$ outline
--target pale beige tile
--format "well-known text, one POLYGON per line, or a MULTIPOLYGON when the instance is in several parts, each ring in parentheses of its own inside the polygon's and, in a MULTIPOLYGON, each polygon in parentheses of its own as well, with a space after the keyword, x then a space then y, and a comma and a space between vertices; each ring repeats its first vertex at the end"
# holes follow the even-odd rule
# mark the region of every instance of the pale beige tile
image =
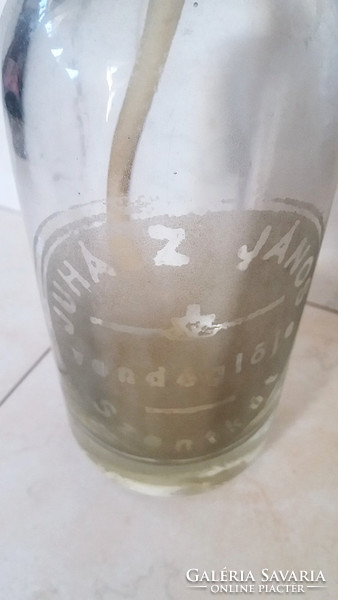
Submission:
POLYGON ((0 279, 1 283, 0 306, 0 401, 49 346, 49 340, 47 334, 37 289, 33 264, 21 216, 20 214, 0 209, 0 279))
MULTIPOLYGON (((338 444, 337 433, 338 411, 337 397, 338 377, 338 319, 335 315, 307 307, 293 355, 283 397, 264 452, 256 462, 239 476, 221 487, 205 494, 189 497, 155 498, 134 494, 107 480, 78 448, 70 433, 52 358, 48 355, 0 410, 0 506, 0 586, 2 597, 14 600, 120 600, 132 598, 136 600, 210 597, 210 591, 188 589, 185 574, 188 568, 251 570, 259 583, 261 569, 322 569, 327 580, 327 589, 311 590, 300 596, 317 600, 336 600, 338 593, 337 567, 338 545, 338 444)), ((276 597, 258 594, 257 590, 250 598, 276 597)))

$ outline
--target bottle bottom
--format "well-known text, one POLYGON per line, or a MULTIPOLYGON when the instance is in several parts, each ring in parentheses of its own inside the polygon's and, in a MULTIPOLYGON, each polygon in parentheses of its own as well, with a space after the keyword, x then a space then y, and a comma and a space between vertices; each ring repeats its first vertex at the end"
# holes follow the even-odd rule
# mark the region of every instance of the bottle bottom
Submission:
POLYGON ((263 445, 272 420, 272 414, 255 433, 234 447, 216 456, 192 461, 185 461, 181 463, 161 463, 153 461, 145 461, 127 457, 109 448, 91 434, 77 421, 70 414, 70 424, 74 435, 80 446, 94 463, 104 472, 106 476, 132 490, 149 495, 159 496, 182 495, 199 493, 221 484, 237 475, 251 463, 260 451, 263 445))

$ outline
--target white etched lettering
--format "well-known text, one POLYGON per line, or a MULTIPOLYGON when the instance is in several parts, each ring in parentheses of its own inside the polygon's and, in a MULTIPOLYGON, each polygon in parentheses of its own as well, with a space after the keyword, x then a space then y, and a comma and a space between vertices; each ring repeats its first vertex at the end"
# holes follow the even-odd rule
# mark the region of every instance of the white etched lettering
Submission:
POLYGON ((279 330, 276 331, 275 337, 272 351, 271 356, 273 356, 275 355, 277 351, 279 346, 280 340, 281 331, 279 330))
POLYGON ((79 245, 80 245, 83 257, 87 265, 90 274, 93 281, 97 284, 100 280, 100 276, 107 274, 111 276, 115 276, 116 274, 115 270, 111 267, 104 261, 95 256, 87 249, 82 241, 78 241, 79 245))
POLYGON ((108 401, 104 399, 100 399, 99 401, 95 401, 94 404, 95 409, 102 415, 107 418, 112 418, 115 414, 116 416, 116 411, 115 407, 111 405, 108 401))
POLYGON ((53 282, 53 286, 62 296, 54 292, 52 294, 55 300, 61 305, 64 310, 70 314, 74 314, 76 311, 76 305, 71 295, 67 292, 54 280, 53 282))
POLYGON ((135 435, 137 432, 135 428, 133 426, 126 422, 123 422, 122 424, 118 426, 119 431, 124 435, 135 435))
POLYGON ((294 329, 294 324, 293 320, 288 326, 285 331, 284 336, 285 339, 289 338, 291 335, 294 329))
POLYGON ((57 271, 62 278, 73 292, 78 296, 81 296, 79 289, 75 286, 73 282, 76 281, 81 284, 83 288, 90 292, 90 283, 83 277, 81 275, 67 260, 63 261, 64 266, 68 269, 68 273, 64 273, 59 268, 57 271))
POLYGON ((185 238, 185 231, 181 228, 173 229, 160 224, 157 225, 149 226, 148 230, 151 238, 158 240, 168 240, 168 242, 162 249, 158 251, 154 259, 155 265, 182 266, 188 264, 190 261, 189 257, 176 251, 177 248, 185 238))
POLYGON ((150 448, 151 448, 155 449, 160 447, 162 444, 162 440, 160 437, 153 435, 150 434, 145 437, 143 441, 144 441, 144 444, 150 448))
POLYGON ((108 369, 104 362, 100 360, 95 359, 93 360, 92 361, 92 367, 95 373, 99 375, 101 377, 106 377, 108 374, 108 369))
POLYGON ((304 287, 301 287, 296 298, 295 305, 295 306, 299 306, 304 299, 305 299, 308 292, 310 288, 311 282, 311 277, 309 277, 303 286, 304 287))
POLYGON ((118 378, 121 383, 127 383, 133 385, 135 385, 136 381, 135 380, 135 375, 131 368, 124 367, 122 366, 118 368, 118 378))
POLYGON ((159 367, 157 371, 151 372, 145 377, 146 382, 152 387, 164 387, 165 385, 165 368, 161 366, 162 367, 159 367))
POLYGON ((283 261, 292 239, 295 231, 301 221, 297 220, 291 229, 282 237, 280 241, 276 244, 263 256, 263 260, 268 260, 273 257, 277 257, 278 264, 281 264, 283 261))
POLYGON ((232 433, 236 433, 240 428, 241 430, 242 425, 241 421, 237 418, 233 420, 227 420, 225 423, 225 427, 232 433))
POLYGON ((75 334, 74 333, 74 326, 67 316, 57 307, 53 305, 53 309, 58 316, 64 321, 65 325, 65 331, 71 335, 75 334))
POLYGON ((261 396, 259 395, 251 398, 250 404, 250 408, 253 410, 256 410, 264 400, 265 399, 261 396))
POLYGON ((80 352, 78 351, 73 347, 72 346, 72 350, 74 358, 77 364, 80 366, 83 364, 84 355, 80 352))
POLYGON ((181 450, 191 451, 193 446, 193 444, 192 440, 188 439, 179 439, 181 440, 177 440, 175 446, 176 451, 183 451, 181 450))
POLYGON ((308 276, 311 270, 314 261, 314 257, 312 256, 307 259, 298 272, 295 279, 295 285, 296 287, 300 287, 304 282, 308 276))
POLYGON ((243 353, 238 353, 236 356, 236 361, 235 368, 236 374, 239 374, 242 370, 243 357, 243 353))
POLYGON ((291 264, 290 274, 292 275, 298 268, 310 249, 310 245, 308 245, 308 241, 305 237, 300 243, 296 249, 291 255, 285 263, 283 268, 287 269, 291 264))
POLYGON ((216 433, 213 431, 211 430, 206 433, 205 437, 209 443, 214 444, 218 441, 217 440, 216 433))
POLYGON ((177 379, 176 382, 179 386, 184 387, 191 387, 195 385, 197 381, 197 378, 192 368, 188 367, 184 369, 177 379))
POLYGON ((253 260, 257 257, 260 251, 264 246, 270 235, 273 226, 268 225, 270 226, 266 226, 252 251, 249 251, 247 245, 244 245, 239 248, 237 255, 241 259, 241 263, 237 264, 237 268, 242 271, 245 271, 253 260))
POLYGON ((251 364, 253 365, 259 363, 264 357, 266 353, 265 344, 264 342, 258 344, 257 345, 251 358, 251 364))
POLYGON ((212 387, 218 387, 222 382, 224 378, 225 370, 225 366, 217 366, 219 367, 214 367, 211 372, 207 379, 207 385, 211 386, 212 387))

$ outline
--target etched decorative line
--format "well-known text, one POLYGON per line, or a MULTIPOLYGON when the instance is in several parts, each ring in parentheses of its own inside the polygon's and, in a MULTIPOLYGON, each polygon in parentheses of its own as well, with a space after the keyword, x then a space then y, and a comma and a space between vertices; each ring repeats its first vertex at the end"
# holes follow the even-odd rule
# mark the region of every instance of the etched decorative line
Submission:
POLYGON ((228 397, 221 401, 212 403, 195 406, 182 408, 177 407, 167 408, 161 408, 145 406, 145 411, 150 414, 193 414, 199 412, 204 411, 226 404, 233 402, 236 399, 234 395, 228 397))
MULTIPOLYGON (((138 335, 161 337, 177 341, 191 338, 198 339, 205 337, 210 337, 222 330, 226 330, 252 320, 269 312, 275 309, 285 301, 285 294, 282 297, 244 317, 240 317, 232 321, 228 321, 218 324, 210 324, 210 318, 216 315, 205 315, 195 314, 196 323, 188 322, 186 317, 171 319, 174 326, 172 329, 148 328, 125 325, 117 323, 105 321, 100 318, 91 316, 90 321, 93 325, 97 325, 106 328, 111 329, 117 332, 138 335), (197 334, 193 329, 198 323, 199 329, 197 334), (181 328, 177 327, 180 320, 182 324, 181 328), (203 327, 203 320, 208 324, 203 327)), ((196 310, 199 305, 188 305, 186 316, 191 317, 192 307, 196 310)))

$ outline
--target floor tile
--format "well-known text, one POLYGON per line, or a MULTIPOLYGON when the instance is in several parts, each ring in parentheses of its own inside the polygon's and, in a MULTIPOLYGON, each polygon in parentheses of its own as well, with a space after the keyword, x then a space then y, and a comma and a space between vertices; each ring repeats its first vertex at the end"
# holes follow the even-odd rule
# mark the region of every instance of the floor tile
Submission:
POLYGON ((23 224, 21 215, 4 209, 0 209, 0 276, 1 284, 0 307, 0 402, 7 393, 44 352, 49 345, 49 340, 47 334, 37 289, 33 264, 23 224))
MULTIPOLYGON (((314 600, 336 600, 338 593, 337 557, 338 553, 338 457, 337 450, 338 316, 307 306, 293 355, 281 403, 264 452, 256 462, 236 478, 215 490, 197 496, 164 498, 147 497, 130 492, 108 480, 82 453, 71 437, 52 356, 46 357, 1 408, 0 435, 2 442, 0 449, 0 586, 2 597, 14 600, 111 600, 186 599, 209 596, 210 592, 188 588, 185 573, 190 568, 202 570, 238 569, 251 570, 258 586, 261 569, 278 570, 321 569, 327 581, 325 589, 312 589, 302 596, 314 600)), ((255 591, 250 598, 272 597, 255 591)))

